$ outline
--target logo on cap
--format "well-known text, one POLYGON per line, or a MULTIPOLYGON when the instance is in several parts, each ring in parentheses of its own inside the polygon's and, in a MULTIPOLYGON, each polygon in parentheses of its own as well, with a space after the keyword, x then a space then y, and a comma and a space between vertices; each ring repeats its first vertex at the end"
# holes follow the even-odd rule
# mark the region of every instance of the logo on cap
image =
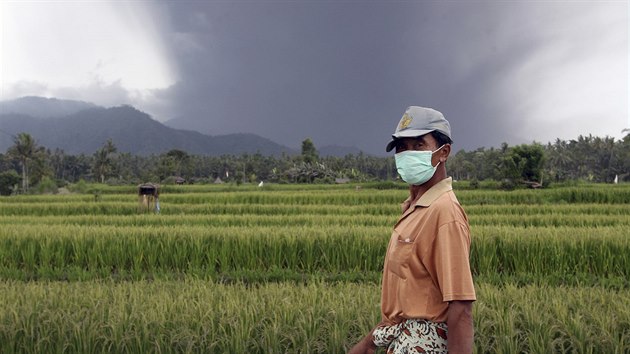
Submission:
POLYGON ((404 129, 407 127, 408 127, 412 120, 412 116, 411 118, 407 113, 405 113, 402 118, 399 127, 399 129, 404 129))

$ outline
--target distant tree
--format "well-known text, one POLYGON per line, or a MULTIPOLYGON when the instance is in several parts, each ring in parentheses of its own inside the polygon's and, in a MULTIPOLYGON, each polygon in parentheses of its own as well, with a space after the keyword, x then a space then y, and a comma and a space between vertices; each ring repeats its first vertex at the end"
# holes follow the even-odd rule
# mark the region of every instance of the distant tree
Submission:
POLYGON ((616 165, 617 156, 615 156, 615 140, 611 137, 596 137, 592 140, 593 158, 591 159, 593 166, 593 175, 596 181, 601 182, 611 182, 616 174, 618 173, 618 169, 616 165))
POLYGON ((310 138, 306 138, 302 143, 301 155, 304 162, 307 163, 313 163, 317 162, 319 158, 318 153, 316 149, 314 144, 310 138))
POLYGON ((3 171, 14 170, 17 172, 19 168, 19 163, 11 156, 7 153, 4 154, 0 153, 0 171, 3 171))
POLYGON ((113 154, 117 152, 117 148, 113 142, 111 138, 109 138, 105 143, 103 147, 109 154, 113 154))
POLYGON ((0 195, 11 195, 14 190, 16 185, 18 185, 21 179, 15 170, 11 170, 0 173, 0 195))
POLYGON ((184 174, 184 170, 188 170, 189 168, 190 157, 187 152, 177 149, 172 149, 166 153, 166 157, 170 158, 174 167, 174 171, 176 175, 180 177, 184 174))
POLYGON ((515 179, 519 178, 525 181, 540 181, 542 176, 542 170, 544 162, 544 151, 541 145, 536 143, 529 145, 524 144, 517 146, 511 148, 505 160, 504 159, 503 172, 504 176, 510 179, 515 179))
POLYGON ((22 171, 22 190, 24 193, 28 192, 29 186, 29 170, 32 163, 36 160, 42 158, 43 151, 43 147, 39 147, 31 135, 27 133, 19 133, 14 139, 14 145, 9 148, 8 154, 19 161, 22 171))
POLYGON ((29 170, 29 181, 30 185, 34 185, 40 183, 45 178, 50 178, 54 179, 54 170, 51 164, 51 152, 43 147, 41 147, 36 154, 37 158, 33 159, 32 165, 29 170))
POLYGON ((629 133, 618 143, 617 151, 618 157, 618 172, 620 180, 626 180, 630 175, 630 130, 626 129, 629 133))
POLYGON ((151 165, 152 157, 146 157, 134 155, 127 152, 123 153, 119 153, 117 157, 117 167, 119 178, 126 183, 141 183, 146 181, 155 180, 155 178, 148 178, 155 172, 155 166, 151 165))
POLYGON ((452 154, 449 158, 447 171, 452 175, 455 180, 468 180, 472 179, 475 169, 473 164, 469 157, 469 153, 462 149, 453 155, 452 154))
POLYGON ((572 177, 572 166, 574 163, 571 151, 566 141, 557 139, 553 144, 549 143, 545 149, 546 158, 545 161, 545 167, 547 174, 555 179, 555 181, 563 181, 572 177))
POLYGON ((174 176, 190 178, 188 172, 192 170, 191 162, 192 160, 191 156, 186 152, 178 149, 173 149, 160 155, 158 161, 156 172, 161 181, 162 180, 174 176))
POLYGON ((48 156, 50 167, 52 168, 53 174, 55 178, 61 180, 65 180, 65 175, 66 171, 64 167, 65 167, 65 161, 67 157, 62 149, 56 148, 54 151, 49 153, 48 156))
POLYGON ((94 153, 93 168, 95 175, 100 176, 100 182, 104 183, 106 176, 112 172, 114 166, 113 161, 113 154, 118 150, 114 144, 111 139, 108 139, 102 148, 99 149, 94 153))
POLYGON ((87 178, 90 174, 92 167, 92 158, 83 154, 78 155, 68 155, 64 161, 64 165, 65 175, 70 182, 77 182, 81 179, 87 178))

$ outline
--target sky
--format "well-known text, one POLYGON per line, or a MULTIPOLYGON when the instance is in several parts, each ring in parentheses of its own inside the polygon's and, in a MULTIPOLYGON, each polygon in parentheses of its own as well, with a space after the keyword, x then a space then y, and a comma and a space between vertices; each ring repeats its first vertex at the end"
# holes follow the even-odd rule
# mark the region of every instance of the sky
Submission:
POLYGON ((248 1, 0 1, 0 101, 31 95, 88 101, 108 107, 129 103, 162 122, 175 119, 185 126, 208 134, 253 133, 297 149, 306 137, 317 145, 355 146, 368 153, 385 156, 385 146, 406 108, 412 104, 439 109, 451 123, 455 150, 539 142, 574 139, 581 135, 623 137, 622 129, 630 128, 629 101, 629 1, 618 1, 489 1, 272 0, 248 1))

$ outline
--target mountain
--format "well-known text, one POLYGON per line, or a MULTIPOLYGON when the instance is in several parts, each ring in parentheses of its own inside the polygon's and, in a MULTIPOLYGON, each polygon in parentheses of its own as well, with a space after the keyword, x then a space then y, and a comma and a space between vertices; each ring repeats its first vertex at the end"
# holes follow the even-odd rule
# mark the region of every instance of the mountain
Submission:
POLYGON ((210 134, 209 129, 203 123, 193 119, 187 119, 181 117, 177 118, 174 118, 166 121, 162 124, 175 129, 186 130, 190 130, 197 131, 203 134, 210 134))
MULTIPOLYGON (((192 154, 212 155, 254 153, 259 152, 264 155, 298 154, 300 152, 254 134, 235 134, 211 136, 200 133, 208 128, 193 120, 173 119, 163 124, 154 120, 148 115, 130 106, 104 108, 88 102, 29 96, 8 101, 0 101, 0 152, 6 151, 13 143, 12 135, 22 132, 27 132, 34 136, 39 144, 51 149, 59 148, 70 154, 92 154, 110 138, 121 152, 144 155, 159 154, 174 149, 180 149, 192 154)), ((332 145, 318 148, 319 155, 343 157, 349 154, 357 155, 361 152, 358 148, 332 145)))
POLYGON ((38 118, 50 118, 61 117, 71 115, 86 109, 96 108, 97 106, 91 103, 81 101, 69 100, 64 100, 53 98, 48 98, 32 96, 28 96, 12 100, 4 101, 0 102, 0 115, 11 114, 18 114, 30 116, 38 118))
MULTIPOLYGON (((209 133, 208 127, 202 121, 191 119, 181 118, 175 118, 164 122, 164 125, 176 129, 181 129, 197 131, 203 133, 209 133)), ((359 148, 352 146, 326 145, 328 146, 316 147, 320 156, 326 156, 343 157, 350 154, 357 155, 362 152, 359 148)))
MULTIPOLYGON (((50 149, 60 148, 69 154, 92 154, 111 138, 120 152, 143 155, 164 153, 172 149, 178 149, 194 154, 217 156, 227 154, 259 153, 266 155, 297 154, 294 150, 254 134, 233 134, 217 136, 209 136, 193 131, 179 130, 168 127, 152 119, 149 115, 130 106, 124 106, 105 108, 95 106, 91 108, 80 110, 72 114, 55 118, 55 119, 36 117, 22 113, 5 113, 0 110, 0 151, 6 151, 13 143, 12 135, 22 132, 30 133, 40 145, 50 149)), ((41 112, 40 109, 32 110, 41 112)))

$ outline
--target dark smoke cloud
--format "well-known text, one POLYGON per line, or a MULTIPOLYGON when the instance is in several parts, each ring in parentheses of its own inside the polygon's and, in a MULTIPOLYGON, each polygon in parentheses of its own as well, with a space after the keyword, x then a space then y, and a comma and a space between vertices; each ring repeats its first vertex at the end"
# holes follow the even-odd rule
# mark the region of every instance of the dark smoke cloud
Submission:
POLYGON ((304 138, 311 137, 317 146, 332 144, 354 146, 373 154, 384 155, 384 147, 406 107, 410 105, 425 105, 442 111, 451 122, 456 149, 497 146, 503 142, 516 143, 529 142, 537 137, 525 136, 518 130, 526 116, 513 110, 520 105, 518 82, 508 82, 516 70, 540 50, 543 35, 530 33, 550 11, 560 11, 564 7, 557 5, 529 11, 525 3, 397 2, 317 2, 313 1, 235 2, 159 2, 171 19, 165 37, 178 70, 179 82, 159 95, 172 103, 166 118, 183 118, 191 127, 213 134, 251 132, 296 148, 304 138))

